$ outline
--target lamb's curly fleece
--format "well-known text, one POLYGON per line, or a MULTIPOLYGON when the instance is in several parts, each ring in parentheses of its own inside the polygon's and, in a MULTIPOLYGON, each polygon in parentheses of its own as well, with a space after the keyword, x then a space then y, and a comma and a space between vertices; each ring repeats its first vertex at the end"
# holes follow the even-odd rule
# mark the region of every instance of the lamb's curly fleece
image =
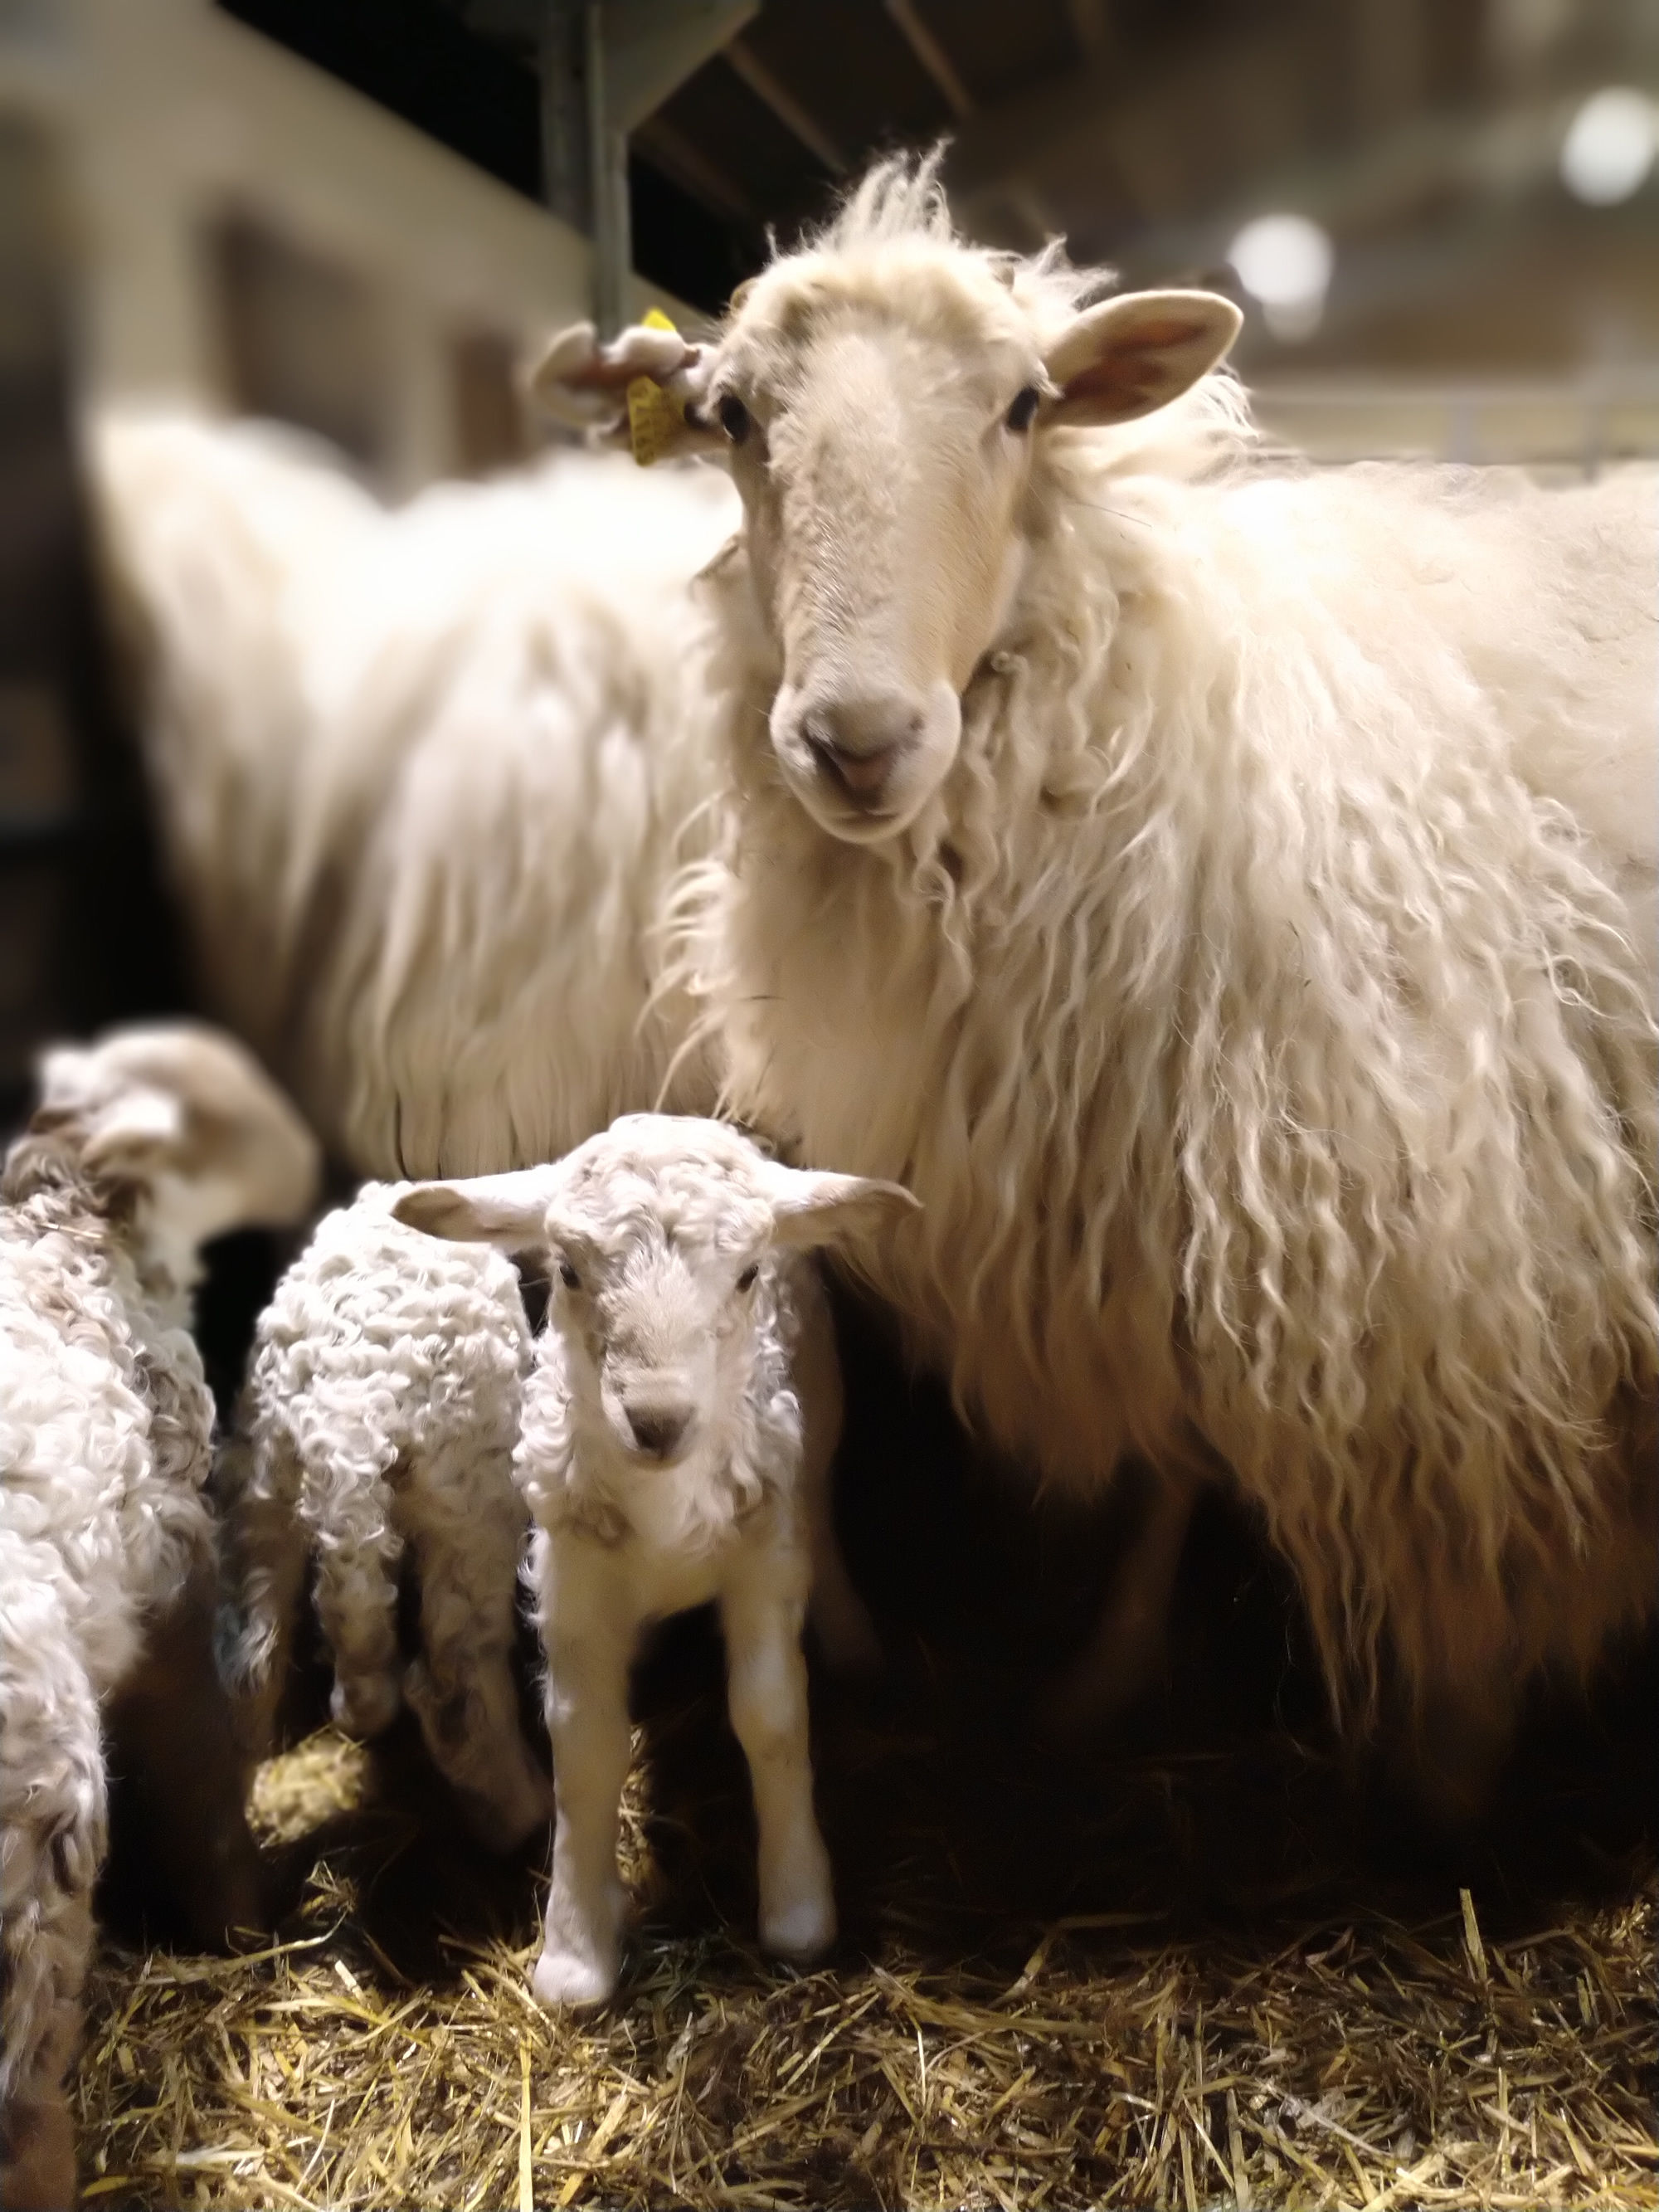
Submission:
POLYGON ((0 1705, 6 1723, 0 1771, 0 2106, 50 2100, 78 2041, 81 1987, 90 1947, 92 1887, 105 1850, 106 1804, 99 1708, 138 1659, 144 1613, 180 1595, 195 1559, 211 1548, 211 1526, 204 1498, 213 1406, 175 1285, 141 1279, 131 1250, 108 1217, 106 1195, 78 1172, 72 1153, 50 1141, 25 1139, 11 1153, 0 1196, 0 1705))
POLYGON ((403 1225, 390 1211, 408 1184, 367 1184, 352 1203, 327 1215, 259 1320, 249 1374, 216 1477, 226 1518, 227 1607, 222 1634, 228 1678, 245 1704, 250 1756, 267 1753, 308 1549, 315 1557, 318 1610, 334 1662, 333 1713, 344 1728, 370 1735, 392 1722, 406 1692, 433 1756, 485 1842, 508 1848, 550 1815, 551 1795, 522 1737, 510 1662, 517 1578, 528 1520, 510 1475, 532 1346, 513 1264, 487 1245, 445 1243, 403 1225), (419 1572, 423 1653, 404 1673, 395 1620, 398 1567, 407 1548, 419 1572))
MULTIPOLYGON (((167 859, 188 923, 204 1000, 279 1073, 339 1155, 369 1176, 491 1172, 556 1156, 625 1109, 653 1105, 688 1022, 661 983, 659 900, 678 863, 706 846, 710 757, 689 740, 697 623, 685 586, 732 529, 736 507, 722 473, 568 453, 488 485, 443 484, 398 511, 386 511, 319 451, 272 427, 114 412, 94 423, 91 452, 109 588, 134 645, 143 750, 167 859)), ((690 1110, 713 1097, 713 1075, 688 1059, 670 1096, 690 1110)))
MULTIPOLYGON (((107 1798, 100 1709, 132 1680, 150 1629, 212 1577, 213 1527, 204 1498, 214 1407, 187 1322, 198 1240, 240 1219, 288 1219, 309 1202, 315 1179, 314 1146, 289 1108, 227 1041, 182 1028, 118 1032, 91 1049, 47 1055, 42 1106, 8 1154, 0 1183, 0 2191, 9 2203, 65 2202, 74 2178, 63 2081, 78 2039, 82 1983, 92 1938, 92 1887, 104 1854, 107 1798), (138 1102, 116 1158, 107 1116, 138 1102)), ((233 1798, 235 1836, 200 1838, 199 1864, 252 1879, 252 1846, 233 1798)), ((218 1747, 203 1743, 191 1750, 204 1773, 218 1747)))
MULTIPOLYGON (((1497 476, 1376 467, 1319 471, 1257 454, 1240 388, 1217 374, 1177 405, 1122 429, 1039 435, 1021 583, 1002 633, 965 694, 961 752, 940 790, 902 836, 860 849, 825 834, 782 786, 767 731, 777 676, 739 558, 715 578, 726 683, 718 718, 732 791, 720 856, 683 886, 688 972, 730 1054, 726 1105, 819 1164, 904 1179, 926 1208, 868 1268, 1000 1437, 1059 1481, 1099 1483, 1129 1446, 1170 1470, 1211 1453, 1229 1462, 1297 1571, 1338 1705, 1362 1726, 1392 1665, 1419 1713, 1444 1703, 1492 1737, 1537 1668, 1583 1674, 1659 1589, 1656 1452, 1655 592, 1652 479, 1547 495, 1497 476)), ((956 240, 931 167, 878 170, 830 228, 734 312, 787 320, 778 280, 878 286, 890 256, 895 316, 946 296, 963 327, 1024 307, 1042 345, 1099 275, 980 252, 956 240)))

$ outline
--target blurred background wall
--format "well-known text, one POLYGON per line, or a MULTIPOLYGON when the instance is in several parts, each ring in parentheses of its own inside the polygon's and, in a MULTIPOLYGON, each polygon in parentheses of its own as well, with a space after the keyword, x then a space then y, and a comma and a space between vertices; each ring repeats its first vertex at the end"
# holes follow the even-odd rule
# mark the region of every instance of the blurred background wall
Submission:
POLYGON ((1206 282, 1233 292, 1249 313, 1237 357, 1270 429, 1328 459, 1419 452, 1575 476, 1659 446, 1659 0, 0 0, 0 1093, 21 1083, 31 1044, 46 1031, 168 1000, 174 989, 130 759, 117 729, 75 462, 76 410, 112 398, 155 397, 281 418, 321 435, 386 495, 515 462, 534 442, 515 394, 515 366, 538 337, 611 292, 607 312, 712 313, 766 254, 769 227, 787 240, 874 152, 951 137, 946 175, 963 226, 984 240, 1029 250, 1064 232, 1075 258, 1114 262, 1132 283, 1206 282))
POLYGON ((639 304, 653 297, 712 312, 763 256, 769 224, 787 236, 876 150, 953 135, 947 173, 964 223, 987 240, 1028 248, 1061 231, 1077 258, 1112 261, 1136 283, 1199 278, 1237 291, 1253 309, 1240 358, 1273 428, 1326 455, 1414 450, 1576 466, 1659 447, 1659 0, 0 0, 0 128, 32 127, 56 164, 72 247, 79 375, 91 391, 164 390, 295 420, 325 434, 390 490, 511 459, 525 448, 511 370, 526 343, 592 299, 591 201, 560 143, 560 90, 581 103, 586 18, 605 28, 613 73, 640 41, 678 37, 691 64, 628 131, 626 177, 639 304))

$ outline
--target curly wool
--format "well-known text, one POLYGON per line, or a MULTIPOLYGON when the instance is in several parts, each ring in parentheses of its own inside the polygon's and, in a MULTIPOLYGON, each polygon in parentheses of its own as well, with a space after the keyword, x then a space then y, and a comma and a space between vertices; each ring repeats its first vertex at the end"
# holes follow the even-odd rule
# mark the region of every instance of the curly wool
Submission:
MULTIPOLYGON (((714 579, 726 684, 716 710, 732 788, 720 855, 681 884, 686 975, 728 1053, 727 1105, 824 1164, 905 1179, 925 1206, 890 1255, 864 1263, 999 1437, 1059 1481, 1100 1482, 1129 1446, 1171 1468, 1213 1451, 1229 1462, 1299 1574, 1336 1698, 1370 1711, 1386 1651, 1418 1696, 1470 1682, 1501 1698, 1540 1663, 1583 1672, 1655 1599, 1656 1206, 1652 484, 1635 477, 1567 494, 1426 468, 1314 471, 1258 456, 1232 380, 1216 374, 1177 404, 1121 430, 1049 433, 1034 459, 1024 576, 1004 631, 968 690, 956 767, 902 837, 860 849, 823 834, 781 786, 767 734, 776 668, 760 653, 741 560, 714 579)), ((990 258, 956 242, 930 174, 881 171, 803 259, 890 268, 897 301, 920 264, 970 313, 990 258)), ((1012 271, 1042 329, 1054 270, 1043 263, 1012 271)))
MULTIPOLYGON (((659 898, 677 864, 706 846, 711 767, 687 735, 697 623, 684 586, 732 526, 732 491, 720 474, 568 453, 489 485, 442 485, 391 514, 295 437, 266 427, 115 414, 97 424, 93 452, 109 584, 132 639, 144 750, 167 862, 185 911, 205 1000, 281 1073, 335 1149, 366 1175, 471 1174, 556 1157, 623 1110, 653 1104, 687 1020, 660 993, 659 898)), ((713 1078, 690 1058, 671 1096, 690 1109, 708 1102, 713 1078)))
POLYGON ((512 1842, 546 1814, 547 1796, 520 1736, 509 1660, 518 1571, 527 1522, 509 1472, 532 1346, 513 1265, 486 1245, 443 1243, 404 1226, 390 1210, 410 1185, 368 1184, 351 1204, 326 1216, 263 1314, 233 1436, 222 1454, 217 1480, 225 1510, 228 1594, 223 1631, 230 1680, 246 1704, 249 1752, 267 1753, 307 1552, 315 1558, 319 1611, 336 1667, 335 1717, 369 1735, 390 1723, 407 1691, 433 1754, 489 1842, 512 1842), (406 1674, 396 1640, 397 1577, 405 1552, 419 1567, 423 1654, 406 1674))
MULTIPOLYGON (((768 1504, 793 1526, 804 1440, 802 1409, 793 1378, 806 1316, 820 1333, 829 1326, 811 1264, 799 1255, 769 1249, 741 1316, 744 1358, 741 1391, 709 1409, 707 1442, 667 1491, 668 1520, 635 1532, 641 1492, 636 1463, 619 1446, 598 1399, 596 1376, 589 1362, 574 1358, 561 1328, 549 1327, 538 1340, 514 1461, 515 1480, 534 1519, 544 1529, 571 1527, 619 1542, 632 1531, 694 1559, 731 1541, 746 1515, 768 1504)), ((708 1252, 717 1267, 720 1255, 762 1238, 769 1224, 766 1211, 746 1188, 750 1146, 735 1133, 690 1121, 702 1142, 680 1156, 665 1149, 629 1156, 627 1131, 653 1126, 653 1117, 626 1117, 572 1183, 571 1200, 599 1242, 621 1258, 633 1244, 665 1235, 678 1250, 708 1252), (732 1148, 729 1163, 719 1156, 722 1142, 732 1148)))
POLYGON ((0 1184, 0 1700, 6 1718, 0 1784, 0 2109, 52 2098, 78 2040, 80 1991, 91 1942, 91 1893, 106 1846, 106 1794, 98 1705, 129 1675, 140 1653, 146 1619, 171 1605, 213 1539, 202 1492, 208 1468, 212 1403, 186 1321, 186 1293, 161 1268, 142 1267, 110 1189, 80 1169, 72 1127, 15 1144, 0 1184))

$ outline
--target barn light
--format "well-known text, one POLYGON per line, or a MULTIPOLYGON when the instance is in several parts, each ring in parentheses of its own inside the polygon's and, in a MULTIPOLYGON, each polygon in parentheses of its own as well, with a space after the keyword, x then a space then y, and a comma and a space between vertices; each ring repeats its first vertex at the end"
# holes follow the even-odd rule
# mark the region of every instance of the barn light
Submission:
POLYGON ((1659 124, 1654 104, 1644 93, 1631 88, 1608 88, 1587 99, 1574 117, 1560 150, 1560 174, 1568 190, 1581 201, 1597 206, 1614 204, 1631 197, 1643 184, 1654 161, 1659 124))
POLYGON ((1260 303, 1270 329, 1279 339, 1293 343, 1307 337, 1318 327, 1334 265, 1334 248, 1330 237, 1319 225, 1297 214, 1261 216, 1245 225, 1234 238, 1226 255, 1247 291, 1260 303))

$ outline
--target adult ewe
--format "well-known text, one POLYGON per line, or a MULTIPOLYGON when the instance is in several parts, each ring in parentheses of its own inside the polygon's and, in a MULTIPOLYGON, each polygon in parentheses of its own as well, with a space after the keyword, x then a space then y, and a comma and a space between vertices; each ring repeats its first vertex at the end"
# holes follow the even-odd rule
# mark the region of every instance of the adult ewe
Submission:
MULTIPOLYGON (((1298 1573, 1338 1710, 1358 1734, 1389 1710, 1410 1723, 1425 1779, 1456 1805, 1477 1796, 1535 1671, 1580 1674, 1656 1601, 1656 1495, 1655 491, 1645 480, 1562 493, 1432 468, 1326 471, 1257 454, 1240 388, 1215 369, 1239 322, 1227 301, 1188 291, 1090 300, 1101 275, 973 250, 955 239, 931 163, 878 168, 816 241, 779 258, 736 301, 717 343, 656 368, 696 443, 726 447, 746 511, 744 539, 715 575, 729 804, 721 851, 687 894, 688 969, 725 1041, 730 1107, 793 1141, 805 1162, 908 1182, 926 1208, 868 1267, 997 1436, 1057 1482, 1096 1486, 1133 1449, 1165 1475, 1169 1501, 1142 1567, 1069 1686, 1073 1709, 1106 1708, 1145 1656, 1192 1480, 1225 1462, 1298 1573)), ((543 382, 589 397, 653 364, 641 343, 565 337, 543 382)))
MULTIPOLYGON (((97 425, 92 452, 110 582, 133 647, 146 766, 204 999, 286 1081, 333 1148, 362 1172, 382 1176, 498 1170, 560 1153, 626 1109, 653 1105, 685 1024, 666 1000, 646 1015, 660 971, 655 924, 663 886, 698 837, 695 819, 714 780, 708 757, 686 734, 696 638, 684 585, 732 529, 736 505, 720 471, 661 469, 647 477, 612 458, 571 454, 489 485, 445 485, 391 514, 293 434, 177 417, 113 415, 97 425)), ((688 1061, 672 1095, 688 1108, 709 1103, 713 1084, 688 1061)))
POLYGON ((73 2198, 73 2149, 63 2081, 79 2034, 81 1988, 92 1941, 91 1899, 106 1840, 105 1729, 116 1716, 122 1765, 136 1763, 155 1846, 194 1934, 208 1942, 258 1916, 257 1865, 242 1811, 240 1764, 210 1654, 216 1557, 204 1498, 213 1406, 186 1323, 201 1243, 239 1224, 291 1222, 312 1203, 319 1169, 315 1141, 241 1048, 204 1029, 171 1026, 131 1030, 45 1055, 39 1109, 7 1156, 0 1184, 0 2201, 8 2208, 63 2207, 73 2198))

